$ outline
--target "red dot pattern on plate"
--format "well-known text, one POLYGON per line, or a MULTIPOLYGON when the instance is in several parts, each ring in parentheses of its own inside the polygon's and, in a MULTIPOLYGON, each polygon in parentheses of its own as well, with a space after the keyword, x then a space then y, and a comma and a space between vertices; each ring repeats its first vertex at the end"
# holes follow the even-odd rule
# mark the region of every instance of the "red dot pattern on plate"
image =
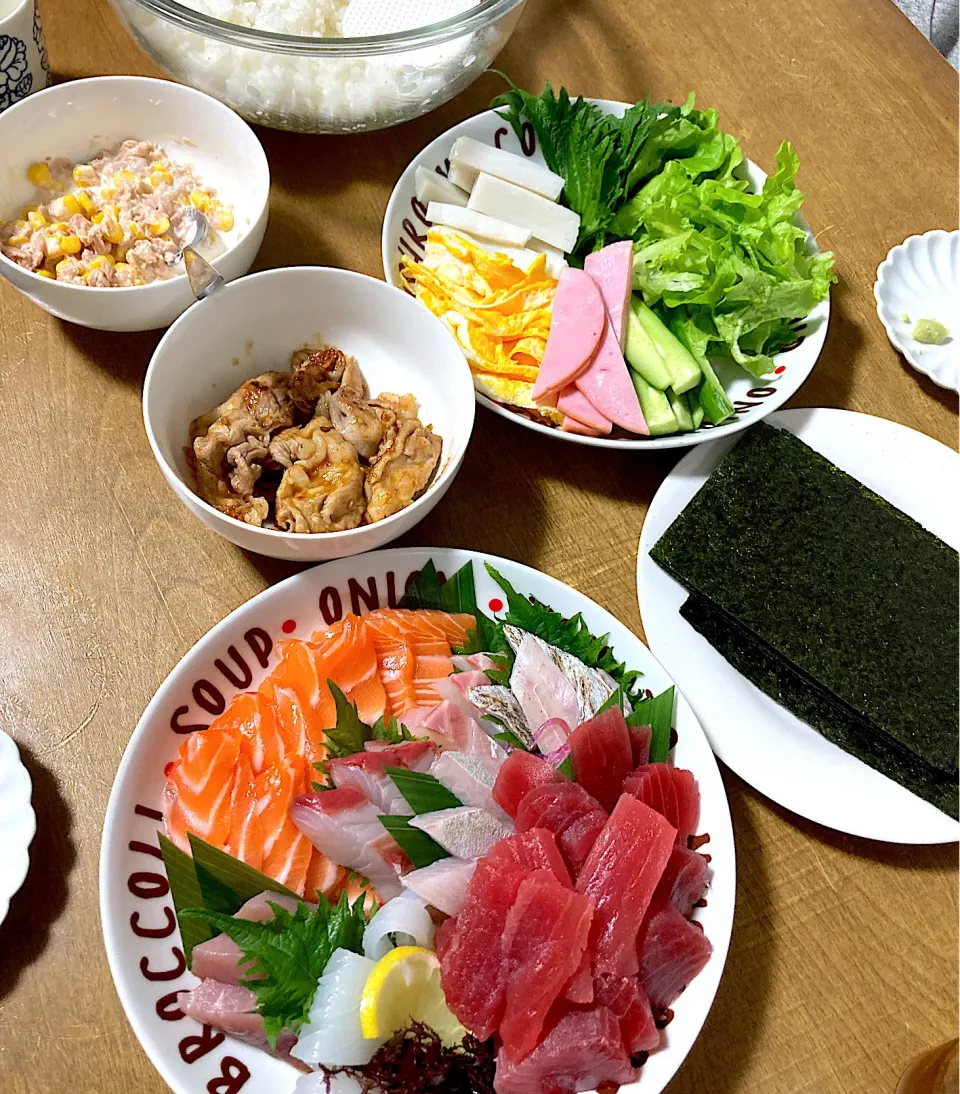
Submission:
POLYGON ((291 619, 286 619, 283 623, 281 628, 284 633, 289 634, 295 630, 297 625, 295 620, 291 619))
POLYGON ((173 761, 167 763, 164 768, 164 773, 168 778, 170 774, 175 765, 173 761))
POLYGON ((776 375, 777 374, 782 374, 785 370, 785 366, 781 365, 774 370, 776 375))
POLYGON ((489 607, 492 612, 496 613, 501 611, 504 606, 503 601, 498 598, 494 598, 489 601, 489 607))

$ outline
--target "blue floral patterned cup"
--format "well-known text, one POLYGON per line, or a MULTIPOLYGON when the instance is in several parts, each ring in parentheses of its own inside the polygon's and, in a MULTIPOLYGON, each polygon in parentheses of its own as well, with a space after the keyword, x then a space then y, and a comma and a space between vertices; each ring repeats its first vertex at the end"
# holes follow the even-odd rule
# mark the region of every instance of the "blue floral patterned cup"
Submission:
POLYGON ((34 92, 48 86, 49 66, 39 11, 34 0, 0 0, 0 112, 34 92))

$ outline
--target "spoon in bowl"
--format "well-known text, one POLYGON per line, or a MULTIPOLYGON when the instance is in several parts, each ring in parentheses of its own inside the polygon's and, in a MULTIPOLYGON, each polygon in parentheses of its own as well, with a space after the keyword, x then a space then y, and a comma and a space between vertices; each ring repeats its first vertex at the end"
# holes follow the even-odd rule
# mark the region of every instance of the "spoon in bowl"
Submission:
POLYGON ((178 223, 173 235, 178 247, 176 252, 166 256, 166 262, 172 266, 183 260, 191 289, 197 300, 202 300, 222 285, 226 280, 195 249, 207 236, 209 229, 209 223, 205 213, 191 206, 184 209, 178 218, 178 223))

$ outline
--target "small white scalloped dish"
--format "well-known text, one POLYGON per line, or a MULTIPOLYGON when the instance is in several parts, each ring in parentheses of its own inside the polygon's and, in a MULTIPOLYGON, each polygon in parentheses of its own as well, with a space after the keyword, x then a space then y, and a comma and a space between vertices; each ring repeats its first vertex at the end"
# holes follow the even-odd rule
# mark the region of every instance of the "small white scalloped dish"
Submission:
POLYGON ((919 236, 912 236, 891 250, 878 268, 874 291, 878 314, 891 342, 912 367, 942 387, 955 391, 960 387, 960 231, 949 232, 938 229, 919 236), (951 335, 943 345, 924 344, 913 339, 913 331, 918 319, 936 319, 949 329, 951 335))
POLYGON ((23 764, 16 743, 5 733, 0 730, 0 924, 5 919, 11 899, 24 883, 29 865, 29 847, 36 830, 35 814, 31 804, 32 782, 29 774, 23 764))

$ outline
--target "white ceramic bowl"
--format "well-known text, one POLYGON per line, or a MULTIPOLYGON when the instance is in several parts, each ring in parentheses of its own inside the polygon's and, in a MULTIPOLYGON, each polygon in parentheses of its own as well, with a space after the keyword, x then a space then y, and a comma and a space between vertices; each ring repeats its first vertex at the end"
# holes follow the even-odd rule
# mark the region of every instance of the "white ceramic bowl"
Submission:
MULTIPOLYGON (((773 375, 757 380, 726 358, 713 359, 714 368, 736 410, 735 416, 716 428, 707 422, 694 432, 652 437, 588 437, 541 424, 477 392, 477 402, 525 428, 571 443, 639 451, 690 446, 736 433, 776 410, 792 397, 811 373, 824 345, 830 311, 829 297, 817 305, 805 320, 796 322, 797 340, 794 346, 776 355, 773 375)), ((416 200, 415 173, 418 166, 445 173, 444 165, 454 140, 464 135, 529 157, 538 163, 545 163, 531 126, 527 125, 527 140, 522 147, 510 125, 492 109, 458 123, 426 146, 411 162, 398 180, 387 206, 382 231, 382 259, 386 280, 398 287, 403 287, 398 271, 402 254, 421 260, 427 225, 422 205, 416 200)), ((757 165, 747 160, 742 168, 757 192, 767 177, 757 165)), ((609 100, 592 99, 605 113, 622 114, 628 104, 609 100)), ((820 250, 808 225, 798 216, 797 221, 807 232, 807 248, 812 254, 820 250)))
POLYGON ((926 375, 941 387, 956 391, 960 385, 960 231, 935 230, 920 236, 911 236, 903 243, 893 248, 878 269, 874 290, 878 314, 892 344, 916 370, 926 375), (912 334, 917 320, 923 318, 940 320, 950 331, 950 338, 942 345, 927 345, 914 340, 912 334))
MULTIPOLYGON (((235 1077, 242 1067, 250 1071, 241 1094, 293 1094, 298 1074, 290 1065, 234 1038, 210 1042, 209 1053, 188 1052, 202 1031, 200 1025, 175 1008, 176 991, 192 989, 197 981, 182 963, 177 930, 166 896, 166 879, 156 853, 166 764, 175 758, 186 727, 202 729, 239 690, 235 671, 232 683, 219 667, 239 657, 250 675, 245 687, 258 687, 265 674, 246 640, 255 628, 274 643, 285 637, 306 637, 348 611, 365 612, 371 589, 381 605, 430 559, 448 576, 472 560, 478 603, 482 610, 501 611, 503 592, 482 566, 489 561, 520 593, 532 595, 569 618, 580 613, 593 634, 606 634, 617 658, 643 673, 643 685, 657 694, 672 683, 670 677, 631 629, 574 588, 514 561, 462 550, 410 548, 391 549, 306 570, 269 588, 234 611, 190 650, 159 687, 130 739, 114 782, 104 822, 100 859, 100 909, 105 948, 121 1004, 142 1047, 175 1094, 199 1094, 214 1089, 229 1060, 235 1077)), ((707 904, 695 914, 714 950, 708 962, 673 1005, 674 1017, 665 1030, 662 1046, 648 1058, 637 1083, 622 1086, 619 1094, 660 1094, 686 1058, 705 1021, 721 979, 733 925, 736 884, 735 850, 729 807, 718 767, 699 723, 683 696, 677 695, 675 764, 693 771, 701 792, 700 831, 711 838, 703 849, 711 855, 707 904)))
MULTIPOLYGON (((56 86, 29 97, 0 115, 0 148, 5 150, 0 175, 0 217, 19 216, 20 208, 34 199, 35 190, 25 175, 28 165, 54 155, 81 162, 100 150, 130 138, 149 139, 162 147, 172 159, 194 165, 202 182, 214 186, 221 200, 234 206, 235 228, 225 236, 226 250, 212 262, 228 281, 248 271, 259 249, 267 223, 270 177, 265 152, 250 127, 228 108, 204 93, 166 81, 130 76, 89 78, 56 86)), ((93 288, 42 278, 0 255, 0 272, 30 299, 58 318, 96 329, 116 331, 148 330, 167 326, 194 301, 186 276, 129 288, 93 288)))
POLYGON ((0 730, 0 924, 6 918, 10 900, 23 884, 29 868, 29 847, 36 830, 35 814, 31 804, 32 783, 29 775, 21 760, 16 744, 10 736, 0 730))
POLYGON ((345 270, 323 267, 293 267, 252 274, 220 289, 185 313, 162 338, 147 369, 143 394, 144 421, 150 444, 166 479, 183 502, 203 523, 239 546, 258 553, 295 561, 320 561, 356 554, 380 547, 413 527, 437 504, 456 476, 472 432, 475 410, 472 379, 462 351, 444 325, 410 297, 373 278, 345 270), (251 526, 217 511, 194 492, 192 475, 184 455, 190 421, 220 403, 244 381, 269 369, 288 369, 291 353, 307 342, 324 342, 355 356, 371 392, 413 393, 420 403, 420 418, 444 440, 439 469, 427 491, 405 509, 379 522, 343 532, 301 534, 251 526))

